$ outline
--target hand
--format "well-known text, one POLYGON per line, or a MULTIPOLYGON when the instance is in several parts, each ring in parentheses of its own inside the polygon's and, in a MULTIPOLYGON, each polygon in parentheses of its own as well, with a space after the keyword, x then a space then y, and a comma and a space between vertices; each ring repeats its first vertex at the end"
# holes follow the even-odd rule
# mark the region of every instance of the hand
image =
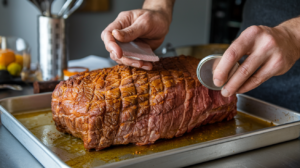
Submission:
POLYGON ((122 50, 117 44, 115 40, 116 39, 121 42, 129 42, 134 40, 138 38, 146 43, 150 45, 153 50, 159 47, 162 43, 165 37, 168 32, 171 21, 170 16, 166 13, 162 11, 159 11, 144 9, 140 10, 136 10, 121 12, 114 22, 113 22, 102 32, 101 37, 104 42, 106 49, 110 54, 111 59, 115 60, 118 64, 122 64, 148 70, 152 70, 152 63, 138 60, 134 60, 123 56, 122 50))
POLYGON ((213 78, 215 86, 222 86, 227 80, 229 72, 235 63, 244 55, 249 55, 221 90, 223 96, 227 97, 237 93, 243 93, 252 90, 273 76, 281 75, 287 72, 299 58, 300 54, 299 40, 298 33, 295 33, 295 26, 289 26, 292 22, 290 21, 273 28, 264 26, 252 26, 246 29, 230 46, 226 51, 217 67, 215 69, 213 78))

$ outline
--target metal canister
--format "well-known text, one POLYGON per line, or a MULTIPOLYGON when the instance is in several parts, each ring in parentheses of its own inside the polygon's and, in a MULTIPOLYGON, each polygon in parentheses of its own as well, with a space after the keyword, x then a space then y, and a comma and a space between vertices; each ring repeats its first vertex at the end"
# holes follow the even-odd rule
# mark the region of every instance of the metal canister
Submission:
MULTIPOLYGON (((220 61, 222 57, 222 55, 211 55, 204 57, 199 63, 196 71, 198 79, 203 85, 209 89, 214 90, 221 90, 223 86, 219 87, 214 85, 213 78, 213 74, 215 69, 220 61)), ((237 69, 238 69, 239 65, 237 62, 230 71, 228 75, 228 81, 237 69)), ((225 84, 227 82, 226 80, 225 84)))
POLYGON ((38 36, 39 50, 39 65, 42 72, 42 77, 43 81, 58 80, 63 80, 64 78, 63 74, 63 70, 67 68, 67 61, 66 34, 66 28, 65 19, 59 18, 54 18, 42 16, 38 16, 38 30, 39 38, 38 36))

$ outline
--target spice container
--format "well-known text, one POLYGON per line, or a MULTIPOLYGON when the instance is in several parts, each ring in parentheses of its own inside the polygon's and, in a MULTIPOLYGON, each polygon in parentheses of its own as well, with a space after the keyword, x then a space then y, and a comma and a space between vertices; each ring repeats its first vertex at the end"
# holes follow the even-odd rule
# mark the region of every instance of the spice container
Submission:
MULTIPOLYGON (((219 63, 222 57, 222 55, 210 55, 206 57, 204 57, 199 63, 196 72, 198 79, 203 85, 209 89, 214 90, 221 90, 223 86, 220 87, 216 86, 215 85, 213 81, 213 75, 214 71, 219 63)), ((239 65, 240 64, 236 63, 229 72, 228 76, 228 80, 230 79, 237 69, 238 69, 239 65)))
POLYGON ((82 67, 70 67, 64 70, 64 80, 70 79, 68 78, 79 73, 84 72, 88 72, 89 70, 88 68, 82 67))

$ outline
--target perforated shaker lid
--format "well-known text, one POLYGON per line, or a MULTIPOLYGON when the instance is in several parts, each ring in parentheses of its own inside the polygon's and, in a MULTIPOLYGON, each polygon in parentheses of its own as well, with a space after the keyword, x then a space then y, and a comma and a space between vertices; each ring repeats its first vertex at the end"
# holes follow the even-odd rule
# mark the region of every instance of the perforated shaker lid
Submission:
MULTIPOLYGON (((198 65, 197 70, 197 76, 199 80, 203 85, 209 89, 214 90, 221 90, 223 86, 219 87, 215 86, 213 80, 213 73, 215 69, 220 61, 222 57, 221 55, 210 55, 202 59, 198 65)), ((240 64, 236 63, 229 73, 229 75, 228 80, 232 76, 237 69, 238 69, 239 65, 240 64)))

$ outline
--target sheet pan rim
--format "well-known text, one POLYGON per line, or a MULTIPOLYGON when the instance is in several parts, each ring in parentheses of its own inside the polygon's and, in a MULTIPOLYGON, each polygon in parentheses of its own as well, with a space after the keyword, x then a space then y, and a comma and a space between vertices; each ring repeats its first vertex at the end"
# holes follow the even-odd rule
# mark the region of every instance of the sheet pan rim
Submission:
MULTIPOLYGON (((121 161, 114 163, 110 163, 100 167, 108 167, 116 165, 124 164, 139 160, 138 162, 146 161, 146 160, 158 158, 164 156, 169 156, 176 153, 176 154, 190 151, 211 146, 228 142, 234 141, 261 134, 268 132, 274 131, 291 127, 295 127, 300 125, 300 120, 295 121, 288 123, 282 124, 271 127, 248 132, 229 136, 209 141, 177 148, 152 154, 147 155, 129 159, 121 161)), ((22 124, 9 112, 2 106, 2 102, 7 101, 11 99, 22 98, 27 98, 34 97, 50 95, 51 97, 52 93, 50 92, 48 93, 44 93, 40 94, 14 97, 6 98, 0 100, 0 122, 1 120, 1 115, 5 115, 11 119, 14 122, 18 128, 22 129, 34 142, 39 147, 57 163, 62 167, 69 167, 39 140, 22 124)), ((247 95, 241 94, 237 94, 238 97, 242 96, 253 100, 279 108, 284 109, 297 114, 300 116, 300 114, 294 111, 272 104, 252 97, 247 95)), ((15 136, 13 132, 9 128, 8 130, 15 136)), ((298 135, 299 138, 300 131, 298 135)), ((18 139, 20 143, 20 141, 17 137, 16 139, 18 139)), ((23 145, 25 148, 24 144, 23 145)))

